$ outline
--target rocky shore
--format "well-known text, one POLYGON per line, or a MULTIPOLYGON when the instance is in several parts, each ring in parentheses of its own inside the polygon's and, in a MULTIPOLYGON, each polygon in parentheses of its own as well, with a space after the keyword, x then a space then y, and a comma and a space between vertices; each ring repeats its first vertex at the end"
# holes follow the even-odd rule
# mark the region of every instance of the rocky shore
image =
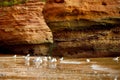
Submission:
POLYGON ((29 53, 33 55, 50 55, 56 56, 77 57, 98 57, 115 56, 119 56, 120 54, 120 5, 120 1, 118 0, 111 0, 113 1, 107 0, 75 0, 77 1, 69 0, 46 0, 46 3, 39 0, 28 0, 26 3, 22 4, 16 4, 12 6, 8 6, 0 7, 0 13, 1 11, 0 18, 0 51, 3 53, 7 52, 10 53, 23 54, 27 54, 29 53))

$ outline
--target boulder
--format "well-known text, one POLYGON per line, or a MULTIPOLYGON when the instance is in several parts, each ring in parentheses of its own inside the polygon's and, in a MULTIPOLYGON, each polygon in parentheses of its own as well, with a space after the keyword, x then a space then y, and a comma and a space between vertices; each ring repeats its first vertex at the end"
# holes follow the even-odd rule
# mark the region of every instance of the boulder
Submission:
POLYGON ((53 55, 65 56, 74 57, 95 57, 114 56, 119 56, 120 54, 120 10, 120 1, 118 0, 47 0, 43 10, 44 17, 46 22, 50 28, 52 30, 54 39, 53 50, 53 55))
POLYGON ((29 0, 29 1, 23 4, 20 4, 9 7, 0 7, 0 35, 0 51, 5 52, 13 53, 26 54, 31 53, 29 54, 47 55, 49 50, 49 46, 52 42, 53 44, 53 38, 52 33, 48 26, 46 24, 43 17, 42 11, 44 4, 44 2, 40 2, 39 0, 29 0))

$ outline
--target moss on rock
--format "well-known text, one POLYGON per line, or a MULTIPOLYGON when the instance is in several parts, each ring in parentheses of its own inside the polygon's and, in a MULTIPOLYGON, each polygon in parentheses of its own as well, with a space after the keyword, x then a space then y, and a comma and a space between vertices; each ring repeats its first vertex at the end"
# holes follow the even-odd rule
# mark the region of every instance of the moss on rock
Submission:
POLYGON ((11 6, 18 4, 22 4, 28 1, 29 0, 3 0, 1 1, 0 2, 0 7, 4 7, 11 6))

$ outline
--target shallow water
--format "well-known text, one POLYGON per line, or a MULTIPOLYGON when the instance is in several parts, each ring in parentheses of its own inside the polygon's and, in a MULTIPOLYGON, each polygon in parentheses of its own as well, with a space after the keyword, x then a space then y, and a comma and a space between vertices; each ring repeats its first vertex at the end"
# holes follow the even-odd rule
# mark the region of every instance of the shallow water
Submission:
POLYGON ((112 59, 114 58, 90 58, 90 62, 86 62, 86 58, 82 58, 72 59, 65 58, 65 60, 59 63, 48 64, 47 62, 47 65, 42 64, 37 67, 34 65, 33 60, 36 57, 31 57, 30 61, 30 65, 25 65, 24 57, 20 56, 16 58, 14 58, 11 56, 7 57, 0 57, 0 80, 17 80, 15 79, 24 80, 69 80, 67 79, 72 80, 120 80, 120 63, 119 61, 117 62, 112 59))

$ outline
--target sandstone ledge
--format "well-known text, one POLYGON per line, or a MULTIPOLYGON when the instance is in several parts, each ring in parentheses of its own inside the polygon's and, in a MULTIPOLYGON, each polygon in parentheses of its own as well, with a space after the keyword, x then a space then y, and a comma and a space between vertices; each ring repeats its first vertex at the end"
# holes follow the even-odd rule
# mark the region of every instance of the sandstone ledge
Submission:
POLYGON ((4 52, 6 51, 10 53, 14 53, 27 54, 29 53, 29 49, 33 50, 33 53, 31 54, 42 54, 46 55, 48 51, 49 47, 49 44, 53 43, 53 38, 52 33, 48 26, 46 24, 43 17, 42 10, 44 3, 39 1, 40 0, 29 0, 27 3, 23 4, 16 5, 9 7, 0 7, 0 13, 1 11, 0 18, 0 50, 4 52), (40 48, 44 50, 42 52, 40 49, 40 48), (41 48, 44 46, 45 49, 41 48), (46 45, 47 43, 48 45, 46 45))
POLYGON ((111 0, 113 1, 107 0, 78 0, 74 1, 70 0, 47 0, 47 2, 45 6, 43 11, 45 20, 48 25, 52 31, 53 32, 54 42, 55 42, 53 45, 54 49, 52 54, 55 55, 73 57, 95 57, 114 56, 118 56, 120 52, 119 46, 120 42, 120 13, 119 4, 120 6, 119 0, 111 0))

